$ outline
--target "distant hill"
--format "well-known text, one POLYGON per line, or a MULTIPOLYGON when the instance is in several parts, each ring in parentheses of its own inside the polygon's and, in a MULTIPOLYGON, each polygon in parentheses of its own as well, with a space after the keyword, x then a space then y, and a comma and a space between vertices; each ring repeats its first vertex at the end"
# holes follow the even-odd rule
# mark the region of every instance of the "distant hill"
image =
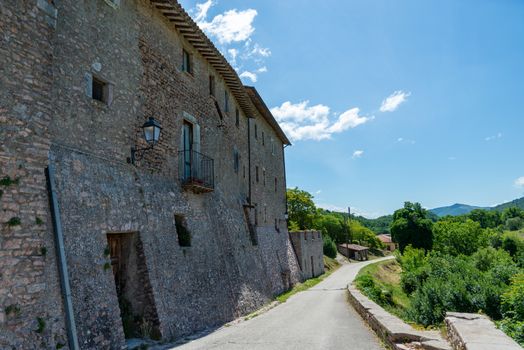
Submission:
POLYGON ((473 206, 465 204, 459 204, 459 203, 448 206, 436 208, 429 210, 431 212, 435 214, 440 217, 448 215, 455 216, 467 214, 475 209, 494 210, 501 211, 506 208, 516 206, 524 210, 524 197, 518 199, 508 202, 492 207, 483 207, 473 206))
POLYGON ((496 210, 500 211, 506 208, 516 206, 522 209, 524 209, 524 197, 521 198, 517 199, 516 199, 512 201, 498 205, 492 208, 492 210, 496 210))
POLYGON ((429 211, 435 214, 440 217, 446 216, 448 215, 455 216, 467 214, 473 210, 476 209, 483 209, 488 210, 492 208, 486 207, 481 207, 462 204, 457 203, 450 206, 446 206, 432 209, 430 210, 429 211))

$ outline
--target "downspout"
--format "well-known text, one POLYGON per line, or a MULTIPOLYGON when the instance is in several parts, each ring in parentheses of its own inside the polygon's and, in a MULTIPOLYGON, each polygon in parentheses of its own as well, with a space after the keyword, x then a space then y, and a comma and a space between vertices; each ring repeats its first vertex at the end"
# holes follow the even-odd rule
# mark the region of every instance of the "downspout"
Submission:
POLYGON ((64 299, 66 316, 66 325, 68 337, 69 348, 72 350, 79 350, 79 346, 75 322, 72 302, 71 291, 68 273, 61 222, 59 208, 54 181, 54 171, 53 167, 50 163, 45 172, 46 174, 52 221, 53 225, 58 263, 58 267, 62 293, 64 299))

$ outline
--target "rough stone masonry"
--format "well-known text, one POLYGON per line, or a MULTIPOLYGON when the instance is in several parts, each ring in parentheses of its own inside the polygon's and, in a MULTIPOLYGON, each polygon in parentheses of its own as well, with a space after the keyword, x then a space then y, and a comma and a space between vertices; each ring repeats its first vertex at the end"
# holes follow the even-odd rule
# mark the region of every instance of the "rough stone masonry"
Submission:
POLYGON ((70 348, 65 300, 60 283, 53 219, 60 221, 78 342, 81 349, 122 349, 127 337, 147 337, 168 340, 223 323, 255 309, 303 278, 286 226, 284 147, 290 143, 254 88, 244 87, 235 72, 175 0, 0 0, 0 349, 70 348), (159 142, 151 149, 138 153, 134 164, 130 163, 131 149, 147 148, 141 127, 151 116, 162 126, 159 142), (55 185, 59 212, 51 215, 45 168, 55 169, 50 180, 55 185))

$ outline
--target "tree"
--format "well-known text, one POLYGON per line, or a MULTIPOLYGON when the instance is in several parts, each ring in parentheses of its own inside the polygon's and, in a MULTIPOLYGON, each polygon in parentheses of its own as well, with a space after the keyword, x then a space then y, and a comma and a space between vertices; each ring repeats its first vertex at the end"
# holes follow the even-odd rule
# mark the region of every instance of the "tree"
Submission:
POLYGON ((288 213, 290 222, 293 222, 297 224, 299 228, 303 230, 307 229, 311 229, 313 226, 313 219, 317 210, 313 201, 313 196, 306 191, 301 190, 296 187, 293 189, 287 189, 287 193, 288 213))
POLYGON ((324 235, 328 235, 331 239, 337 243, 342 243, 346 241, 346 232, 343 221, 335 215, 327 213, 319 214, 314 220, 313 227, 318 230, 322 231, 324 235))
POLYGON ((433 227, 433 249, 440 252, 456 256, 460 254, 469 255, 473 254, 479 247, 479 240, 481 237, 482 232, 481 225, 477 222, 468 219, 465 223, 458 222, 444 221, 437 222, 433 227))
POLYGON ((404 208, 396 210, 393 216, 393 222, 391 226, 391 232, 393 240, 399 244, 399 247, 402 253, 406 246, 411 245, 415 248, 422 248, 428 251, 432 246, 432 221, 427 218, 427 211, 418 203, 405 202, 404 208))
POLYGON ((523 210, 518 207, 509 207, 505 209, 504 209, 502 213, 502 219, 505 223, 508 219, 515 218, 519 218, 524 219, 524 210, 523 210))
POLYGON ((491 210, 474 209, 466 216, 470 219, 474 221, 479 223, 482 228, 495 228, 502 224, 502 221, 500 212, 491 210))

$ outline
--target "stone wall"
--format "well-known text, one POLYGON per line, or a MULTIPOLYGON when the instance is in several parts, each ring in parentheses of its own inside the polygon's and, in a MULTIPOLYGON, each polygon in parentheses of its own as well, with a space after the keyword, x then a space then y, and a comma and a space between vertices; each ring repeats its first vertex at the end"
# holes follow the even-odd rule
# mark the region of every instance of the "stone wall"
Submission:
POLYGON ((445 320, 448 338, 455 350, 482 350, 486 349, 499 350, 518 350, 523 348, 521 346, 499 329, 497 329, 494 323, 487 316, 478 314, 467 313, 447 312, 445 320))
POLYGON ((53 5, 46 1, 28 0, 3 0, 0 9, 0 212, 0 349, 22 349, 53 348, 67 343, 54 246, 44 172, 50 143, 49 127, 51 119, 55 116, 51 100, 53 50, 52 45, 56 13, 53 5))
POLYGON ((303 280, 315 277, 324 273, 323 252, 323 241, 321 231, 297 231, 295 232, 290 232, 289 234, 299 262, 301 268, 303 280))
POLYGON ((2 182, 1 211, 0 262, 3 267, 0 278, 0 348, 51 348, 66 344, 63 304, 58 281, 52 229, 43 169, 50 163, 56 170, 56 185, 79 342, 82 349, 121 349, 125 340, 117 292, 108 253, 108 234, 127 233, 137 236, 136 254, 129 262, 136 264, 137 278, 146 288, 133 306, 143 311, 158 329, 162 339, 171 339, 223 323, 254 310, 301 279, 300 270, 285 225, 285 185, 283 143, 259 113, 245 115, 220 76, 178 33, 174 26, 145 0, 126 1, 115 7, 102 0, 8 1, 0 9, 1 46, 0 51, 0 121, 2 125, 0 154, 1 176, 11 178, 2 182), (178 164, 183 120, 191 120, 200 130, 199 150, 214 160, 215 181, 214 192, 196 194, 180 187, 178 164), (155 117, 163 126, 160 142, 133 166, 127 162, 131 147, 144 147, 140 127, 148 117, 155 117), (94 77, 111 85, 111 100, 105 103, 92 99, 91 84, 94 77), (179 246, 174 215, 182 216, 191 235, 191 247, 179 246), (181 70, 182 48, 191 53, 193 70, 190 74, 181 70), (209 75, 215 76, 216 90, 214 97, 209 95, 209 75), (246 207, 255 227, 252 238, 244 211, 246 207), (229 95, 229 112, 225 111, 225 90, 229 95), (234 153, 239 153, 239 168, 234 167, 234 153), (248 129, 252 136, 250 154, 248 146, 248 129), (236 109, 240 118, 237 126, 236 109))

